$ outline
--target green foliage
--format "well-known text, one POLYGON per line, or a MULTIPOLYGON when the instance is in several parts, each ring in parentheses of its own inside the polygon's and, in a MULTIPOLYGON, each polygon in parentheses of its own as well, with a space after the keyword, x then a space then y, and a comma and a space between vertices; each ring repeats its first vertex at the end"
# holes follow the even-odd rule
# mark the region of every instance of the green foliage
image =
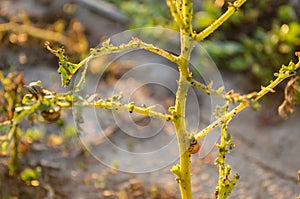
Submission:
POLYGON ((61 76, 62 82, 62 86, 65 87, 69 85, 71 77, 75 74, 78 69, 79 69, 80 65, 69 62, 67 57, 64 55, 64 51, 65 52, 63 48, 59 48, 56 50, 54 50, 49 47, 49 43, 47 42, 45 45, 48 50, 52 53, 58 57, 59 61, 59 67, 57 71, 61 76))
MULTIPOLYGON (((300 46, 300 24, 296 22, 300 16, 300 12, 286 2, 286 4, 282 4, 274 2, 268 2, 264 0, 259 0, 255 1, 250 1, 227 22, 223 25, 222 29, 212 35, 212 39, 201 42, 203 46, 219 67, 227 68, 236 71, 243 71, 250 72, 256 77, 260 79, 262 83, 266 83, 272 78, 272 74, 279 69, 280 63, 287 63, 293 55, 294 51, 300 46), (272 11, 270 11, 269 7, 272 7, 272 11)), ((170 20, 167 7, 160 1, 142 1, 138 0, 130 1, 106 0, 116 5, 131 19, 131 27, 160 26, 173 28, 175 23, 170 20), (133 18, 130 16, 143 16, 133 18)), ((226 1, 219 1, 203 0, 201 3, 195 2, 195 8, 193 22, 196 31, 201 31, 222 14, 222 9, 226 9, 227 6, 226 1)))
POLYGON ((165 5, 165 2, 160 0, 137 0, 133 1, 111 0, 107 0, 107 1, 116 5, 130 20, 130 28, 138 28, 148 26, 155 26, 172 27, 176 27, 174 23, 172 21, 170 17, 169 11, 165 5), (132 17, 134 16, 139 16, 137 17, 132 17))
MULTIPOLYGON (((286 63, 293 56, 294 52, 300 44, 300 26, 297 22, 300 13, 297 14, 295 9, 291 6, 287 5, 278 6, 277 4, 273 6, 269 3, 265 3, 265 1, 260 0, 257 2, 247 2, 244 8, 234 15, 230 21, 224 25, 222 29, 212 36, 212 41, 207 41, 203 42, 203 46, 208 52, 219 67, 223 67, 238 71, 248 71, 260 79, 263 83, 267 83, 272 77, 273 72, 278 70, 281 63, 286 63), (274 12, 267 15, 270 5, 274 11, 274 12)), ((217 17, 217 13, 209 7, 203 6, 203 11, 207 15, 217 17)), ((204 1, 204 4, 210 4, 211 1, 204 1)), ((198 29, 202 29, 200 25, 198 29)))
POLYGON ((38 179, 41 175, 41 167, 37 167, 36 169, 32 169, 28 168, 21 172, 20 176, 23 181, 28 185, 37 186, 39 185, 38 180, 38 179))

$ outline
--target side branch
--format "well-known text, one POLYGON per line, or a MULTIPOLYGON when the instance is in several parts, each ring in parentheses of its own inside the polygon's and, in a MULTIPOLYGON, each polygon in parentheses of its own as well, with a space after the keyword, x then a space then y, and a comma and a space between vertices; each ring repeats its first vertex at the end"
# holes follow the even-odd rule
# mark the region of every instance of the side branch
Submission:
MULTIPOLYGON (((275 75, 278 77, 267 86, 265 87, 261 87, 261 90, 256 94, 255 95, 255 99, 254 97, 253 101, 257 101, 265 95, 270 92, 274 92, 274 88, 280 83, 284 80, 296 74, 296 70, 300 67, 300 58, 297 63, 297 64, 292 63, 294 62, 290 62, 288 66, 282 66, 278 74, 275 75)), ((226 114, 222 117, 218 119, 196 134, 195 137, 196 141, 201 139, 218 126, 225 121, 230 121, 234 115, 235 115, 251 105, 252 104, 247 101, 243 101, 245 102, 242 102, 232 110, 226 114)))
MULTIPOLYGON (((122 110, 126 110, 130 113, 136 113, 147 116, 155 118, 162 119, 166 121, 171 121, 173 120, 173 116, 168 114, 160 113, 162 112, 153 111, 154 106, 148 107, 143 107, 135 106, 135 104, 136 103, 132 102, 128 104, 124 104, 120 102, 116 102, 108 100, 102 100, 102 99, 95 102, 79 104, 79 106, 97 108, 109 109, 122 110)), ((74 106, 77 106, 75 103, 74 106)))
POLYGON ((190 84, 195 88, 209 95, 210 95, 226 100, 226 101, 234 103, 234 104, 239 103, 249 103, 253 100, 254 100, 257 95, 257 92, 253 92, 245 95, 241 95, 238 93, 236 93, 232 90, 226 93, 224 93, 224 88, 223 86, 217 89, 218 90, 212 89, 212 81, 210 84, 206 85, 194 79, 189 79, 190 84))
POLYGON ((122 94, 117 94, 110 98, 106 99, 99 99, 98 94, 94 94, 89 97, 85 99, 79 96, 74 95, 70 92, 58 94, 47 90, 41 87, 42 93, 37 95, 38 99, 37 99, 31 94, 26 94, 24 97, 22 106, 18 106, 16 109, 18 113, 14 116, 14 120, 19 122, 27 115, 34 112, 46 110, 50 109, 51 107, 58 106, 59 108, 58 110, 76 107, 84 107, 95 108, 128 110, 131 113, 136 113, 150 117, 162 119, 168 121, 172 121, 174 116, 167 114, 152 110, 156 107, 155 106, 145 107, 147 106, 140 107, 136 106, 134 102, 130 102, 129 104, 125 104, 120 101, 122 94))
POLYGON ((229 7, 227 11, 216 20, 210 25, 198 34, 194 35, 195 40, 199 42, 200 41, 204 40, 207 37, 223 24, 226 20, 234 14, 247 0, 238 0, 233 3, 229 3, 229 7))
POLYGON ((87 59, 91 56, 91 57, 95 57, 101 55, 105 55, 113 53, 116 53, 130 49, 139 48, 144 49, 148 51, 152 52, 161 56, 167 59, 172 62, 176 63, 178 58, 174 55, 162 49, 151 44, 146 43, 141 40, 137 38, 133 37, 127 44, 122 44, 118 46, 115 46, 111 44, 109 39, 102 43, 102 47, 94 49, 91 49, 91 55, 88 57, 80 62, 80 63, 84 63, 86 59, 87 59))
MULTIPOLYGON (((218 153, 218 157, 215 162, 218 164, 219 168, 219 174, 218 185, 215 190, 215 197, 216 199, 220 199, 227 198, 236 184, 239 178, 239 174, 235 174, 232 178, 232 173, 230 165, 226 164, 225 159, 226 154, 230 153, 230 151, 234 148, 234 144, 232 143, 231 136, 227 131, 228 123, 230 121, 223 121, 225 122, 220 125, 221 129, 221 133, 220 140, 219 144, 216 144, 217 147, 219 152, 218 153)), ((226 114, 229 108, 230 103, 231 102, 227 101, 225 106, 221 109, 219 113, 222 114, 226 114)))
POLYGON ((151 44, 148 44, 136 38, 132 38, 127 44, 122 44, 118 46, 111 45, 109 39, 102 43, 102 47, 93 49, 90 50, 90 55, 84 59, 79 63, 75 64, 70 62, 64 54, 64 50, 61 48, 55 50, 50 47, 49 43, 44 44, 48 50, 59 58, 59 68, 57 72, 61 74, 62 82, 62 86, 67 86, 70 82, 70 80, 75 73, 83 66, 85 66, 84 70, 82 73, 81 79, 76 87, 78 88, 84 82, 84 78, 88 65, 87 63, 93 58, 102 55, 106 55, 121 52, 130 49, 141 48, 159 55, 169 60, 174 63, 178 63, 178 57, 162 49, 151 44))
POLYGON ((210 85, 206 85, 194 79, 189 79, 190 85, 195 88, 209 95, 212 95, 220 98, 224 98, 225 99, 222 93, 221 92, 223 91, 223 87, 220 88, 220 91, 219 89, 217 90, 212 89, 210 85))

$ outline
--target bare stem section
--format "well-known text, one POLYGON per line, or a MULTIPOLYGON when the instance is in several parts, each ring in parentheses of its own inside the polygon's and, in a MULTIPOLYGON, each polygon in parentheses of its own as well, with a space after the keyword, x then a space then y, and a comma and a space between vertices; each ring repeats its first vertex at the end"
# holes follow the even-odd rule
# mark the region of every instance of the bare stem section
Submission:
MULTIPOLYGON (((270 92, 274 92, 274 88, 280 83, 284 80, 294 75, 295 75, 295 71, 300 67, 300 58, 297 63, 290 62, 287 66, 283 65, 278 73, 274 75, 278 77, 273 81, 271 81, 269 85, 265 87, 263 86, 262 86, 260 91, 256 94, 252 102, 255 102, 270 92)), ((232 110, 230 111, 222 117, 218 119, 196 134, 195 137, 198 140, 202 139, 207 134, 218 126, 225 121, 229 121, 237 114, 246 108, 256 103, 249 103, 252 101, 245 101, 243 102, 242 102, 232 110)))

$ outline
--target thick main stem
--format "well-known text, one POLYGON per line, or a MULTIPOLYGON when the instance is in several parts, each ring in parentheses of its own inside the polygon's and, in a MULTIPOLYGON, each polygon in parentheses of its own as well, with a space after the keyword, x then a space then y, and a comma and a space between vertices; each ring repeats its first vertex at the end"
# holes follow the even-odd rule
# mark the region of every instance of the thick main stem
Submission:
POLYGON ((179 183, 182 199, 191 199, 192 197, 191 187, 190 170, 190 160, 188 148, 189 147, 188 138, 186 130, 185 118, 186 96, 187 96, 188 88, 189 85, 186 80, 181 74, 178 83, 178 90, 176 96, 175 111, 176 109, 176 118, 174 121, 174 125, 175 127, 178 140, 179 149, 180 155, 180 176, 179 183))
POLYGON ((192 197, 191 185, 190 162, 190 154, 188 150, 189 144, 189 139, 187 135, 185 116, 186 108, 186 101, 189 85, 190 85, 187 79, 189 75, 188 65, 190 56, 193 46, 193 42, 191 38, 186 36, 181 32, 181 54, 179 58, 179 63, 178 67, 179 67, 180 76, 178 82, 178 89, 176 95, 175 110, 176 114, 174 117, 174 124, 176 131, 178 141, 180 156, 180 176, 179 183, 181 194, 182 199, 191 199, 192 197))

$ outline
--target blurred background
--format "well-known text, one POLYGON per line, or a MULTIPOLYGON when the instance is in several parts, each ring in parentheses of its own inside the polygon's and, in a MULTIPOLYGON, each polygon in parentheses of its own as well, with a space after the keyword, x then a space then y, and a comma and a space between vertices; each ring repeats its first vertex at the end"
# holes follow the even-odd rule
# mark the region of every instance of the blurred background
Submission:
MULTIPOLYGON (((8 74, 19 71, 26 85, 33 81, 41 80, 45 88, 58 92, 65 92, 72 89, 72 84, 66 88, 61 88, 60 77, 56 71, 58 67, 57 58, 43 47, 46 40, 54 47, 64 46, 69 58, 72 62, 78 62, 88 55, 89 49, 95 47, 108 38, 123 31, 146 27, 163 27, 176 30, 176 25, 172 20, 165 2, 158 0, 133 0, 129 1, 111 0, 0 0, 0 68, 4 75, 13 82, 16 76, 8 74)), ((8 157, 4 155, 0 157, 0 198, 7 198, 157 198, 179 198, 179 191, 173 175, 169 171, 175 160, 167 167, 149 173, 137 174, 119 171, 122 157, 118 157, 114 151, 108 149, 104 140, 94 141, 94 137, 87 137, 85 142, 94 142, 93 150, 102 151, 97 155, 88 154, 91 148, 85 146, 78 137, 70 109, 66 110, 56 123, 46 123, 37 118, 34 123, 25 120, 21 126, 21 159, 22 170, 19 178, 8 177, 5 163, 8 157), (109 165, 101 163, 101 157, 106 158, 111 157, 109 165)), ((200 44, 207 52, 220 71, 227 91, 233 88, 236 92, 245 93, 260 89, 260 85, 265 85, 274 78, 273 73, 279 70, 282 64, 288 64, 291 59, 296 61, 295 52, 300 50, 300 4, 298 0, 254 0, 248 2, 212 35, 200 44)), ((300 136, 298 123, 299 113, 297 109, 285 122, 277 115, 277 107, 282 103, 285 84, 280 84, 275 94, 269 95, 260 102, 262 106, 260 111, 246 110, 233 120, 229 129, 236 147, 226 160, 241 177, 240 181, 230 198, 258 199, 263 198, 296 198, 299 194, 299 187, 297 183, 297 172, 300 168, 299 144, 300 136)), ((218 150, 214 149, 204 157, 192 156, 193 189, 195 198, 214 198, 214 189, 217 183, 218 171, 214 162, 218 150)), ((99 117, 108 118, 103 124, 107 133, 111 129, 109 136, 110 141, 121 144, 126 150, 135 152, 147 147, 159 147, 174 138, 174 130, 167 123, 162 130, 163 138, 149 143, 140 142, 122 134, 122 130, 115 126, 110 113, 102 111, 99 117)), ((194 26, 199 33, 227 9, 228 0, 203 0, 194 2, 194 26)), ((122 60, 104 70, 97 65, 91 65, 88 70, 90 79, 102 73, 100 90, 106 97, 108 90, 135 64, 122 60)), ((156 86, 148 86, 141 89, 136 94, 135 100, 154 104, 159 102, 165 110, 174 102, 174 93, 156 86)), ((1 123, 9 117, 5 107, 7 103, 5 97, 1 97, 1 123)), ((209 124, 209 117, 205 112, 200 115, 201 128, 209 124)), ((153 75, 166 81, 172 81, 173 75, 159 76, 160 71, 152 70, 153 75)), ((147 118, 142 118, 139 125, 144 126, 148 125, 147 118)), ((195 118, 200 117, 193 112, 191 107, 190 117, 195 118)), ((200 102, 204 101, 202 94, 197 94, 197 98, 200 102)), ((205 109, 205 103, 199 103, 200 109, 205 109)), ((105 58, 100 58, 99 63, 109 61, 105 58)), ((5 93, 2 83, 0 93, 5 93)), ((148 54, 137 55, 147 58, 148 54)), ((131 83, 125 82, 129 89, 131 83)), ((163 159, 169 156, 164 154, 163 159)))

